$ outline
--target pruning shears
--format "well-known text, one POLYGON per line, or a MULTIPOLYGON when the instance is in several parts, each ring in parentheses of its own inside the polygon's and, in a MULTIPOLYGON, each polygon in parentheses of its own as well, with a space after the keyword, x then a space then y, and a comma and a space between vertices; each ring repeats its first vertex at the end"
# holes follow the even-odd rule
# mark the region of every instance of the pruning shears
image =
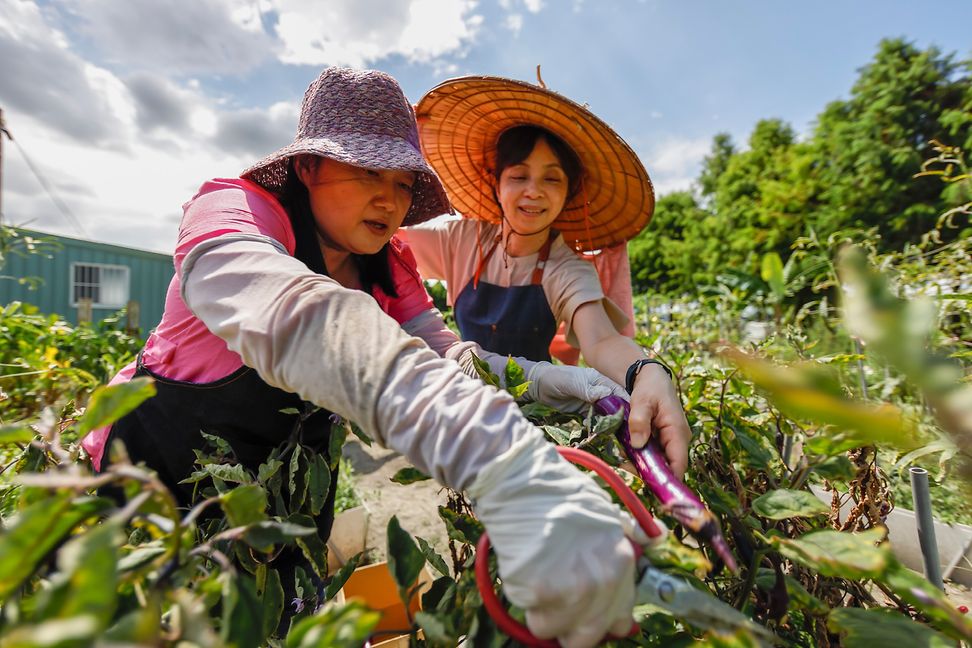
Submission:
MULTIPOLYGON (((652 566, 642 556, 639 560, 639 578, 636 590, 636 605, 650 604, 689 624, 701 628, 733 632, 741 628, 748 630, 755 638, 771 645, 774 634, 728 604, 680 579, 652 566)), ((487 534, 483 533, 478 543, 475 570, 477 584, 486 609, 501 631, 524 645, 540 648, 557 648, 560 644, 556 641, 537 638, 524 626, 510 616, 496 594, 489 571, 489 551, 491 546, 487 534)), ((599 458, 576 448, 558 447, 558 452, 567 460, 590 469, 606 481, 648 536, 654 539, 663 533, 639 498, 609 466, 599 458)), ((634 623, 629 636, 636 634, 640 628, 634 623)), ((624 638, 609 636, 605 640, 624 638)), ((642 552, 639 545, 636 552, 642 552)))

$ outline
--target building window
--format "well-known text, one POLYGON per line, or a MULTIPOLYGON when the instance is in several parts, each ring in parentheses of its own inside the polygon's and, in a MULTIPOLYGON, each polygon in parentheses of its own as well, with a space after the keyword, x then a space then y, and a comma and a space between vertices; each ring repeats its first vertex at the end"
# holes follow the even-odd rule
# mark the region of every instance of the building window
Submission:
POLYGON ((81 299, 87 298, 91 300, 93 308, 120 308, 126 305, 129 299, 129 268, 125 266, 98 264, 75 263, 71 264, 71 306, 76 307, 81 299))

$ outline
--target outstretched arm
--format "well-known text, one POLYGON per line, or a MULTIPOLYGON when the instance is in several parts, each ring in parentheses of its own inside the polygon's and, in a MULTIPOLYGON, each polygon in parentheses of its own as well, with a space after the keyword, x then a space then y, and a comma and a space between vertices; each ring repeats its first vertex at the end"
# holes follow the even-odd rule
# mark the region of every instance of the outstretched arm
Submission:
MULTIPOLYGON (((681 478, 687 468, 688 445, 691 433, 675 388, 666 371, 658 365, 645 365, 638 374, 630 400, 631 406, 629 426, 633 446, 642 447, 653 432, 657 433, 667 459, 674 472, 681 478)), ((632 340, 618 333, 612 324, 599 301, 584 303, 575 311, 572 326, 580 343, 582 352, 587 363, 623 386, 628 368, 636 361, 647 357, 643 349, 632 340)))
POLYGON ((505 590, 512 601, 527 610, 527 623, 536 636, 560 639, 565 646, 594 646, 607 631, 622 632, 630 627, 634 594, 634 553, 626 537, 619 510, 591 479, 565 462, 521 414, 508 395, 463 374, 458 364, 440 357, 423 342, 405 333, 366 293, 345 289, 329 278, 312 273, 269 238, 237 236, 200 243, 187 255, 182 268, 182 295, 187 305, 201 320, 267 382, 354 420, 381 443, 406 455, 419 468, 452 488, 467 489, 475 500, 475 510, 492 538, 505 590))

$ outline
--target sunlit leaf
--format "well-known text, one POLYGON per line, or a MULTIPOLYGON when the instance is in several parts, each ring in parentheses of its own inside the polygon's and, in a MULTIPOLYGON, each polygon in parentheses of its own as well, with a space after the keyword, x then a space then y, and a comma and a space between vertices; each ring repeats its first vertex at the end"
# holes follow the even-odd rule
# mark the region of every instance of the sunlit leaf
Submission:
POLYGON ((752 508, 758 514, 769 519, 780 520, 795 517, 812 517, 818 515, 824 515, 830 513, 830 506, 821 501, 812 492, 783 489, 777 489, 763 494, 752 502, 752 508))
POLYGON ((39 500, 20 512, 16 518, 0 532, 0 602, 4 601, 27 578, 32 574, 39 561, 75 527, 84 520, 107 509, 110 505, 106 499, 88 497, 75 500, 68 495, 58 495, 39 500))
POLYGON ((431 479, 428 475, 413 467, 409 466, 399 470, 389 479, 393 482, 404 485, 424 481, 431 479))
POLYGON ((21 424, 12 424, 8 425, 0 425, 0 445, 20 443, 20 444, 27 443, 33 440, 37 435, 29 425, 21 424))
POLYGON ((239 486, 220 496, 220 504, 229 521, 232 526, 246 526, 266 519, 266 512, 267 504, 266 493, 261 486, 253 484, 239 486))
POLYGON ((42 597, 37 612, 37 618, 65 618, 89 616, 97 620, 99 629, 105 629, 112 617, 117 604, 116 588, 118 577, 117 567, 118 547, 124 540, 119 521, 108 521, 75 536, 59 549, 57 556, 57 573, 51 577, 48 588, 42 597))
POLYGON ((773 546, 785 555, 799 563, 816 570, 823 575, 852 579, 879 578, 893 561, 887 543, 875 546, 884 536, 884 529, 872 529, 859 533, 841 532, 829 530, 823 530, 810 533, 796 539, 789 539, 775 536, 770 539, 773 546))
POLYGON ((775 405, 790 416, 835 426, 849 436, 852 430, 856 445, 869 445, 875 443, 886 443, 902 448, 912 448, 917 444, 914 422, 905 416, 900 409, 890 404, 874 405, 835 396, 814 386, 811 374, 798 368, 781 367, 738 351, 724 351, 725 356, 744 372, 749 379, 766 392, 775 405))
POLYGON ((316 533, 316 527, 293 523, 266 520, 248 526, 243 535, 242 540, 254 548, 263 551, 269 551, 274 544, 282 544, 293 540, 298 537, 302 537, 316 533))
POLYGON ((83 435, 92 430, 113 423, 138 407, 142 402, 156 394, 154 380, 148 377, 136 377, 131 380, 114 385, 101 387, 95 390, 84 414, 78 422, 78 434, 83 435))
POLYGON ((328 604, 315 614, 298 622, 288 634, 285 643, 287 648, 360 648, 369 637, 380 619, 380 613, 369 610, 359 601, 351 601, 344 605, 328 604))
POLYGON ((761 264, 761 277, 770 287, 774 296, 778 299, 785 297, 785 290, 783 264, 779 255, 775 252, 769 252, 763 256, 761 264))
POLYGON ((972 642, 972 619, 958 611, 953 601, 948 598, 943 591, 935 587, 922 575, 907 568, 895 560, 881 579, 889 586, 905 601, 918 609, 939 629, 955 639, 961 639, 967 642, 972 642))
POLYGON ((900 612, 884 609, 836 608, 829 613, 827 625, 831 632, 842 635, 841 645, 847 648, 874 648, 874 646, 907 646, 911 648, 948 648, 955 645, 954 641, 915 621, 904 616, 900 612))

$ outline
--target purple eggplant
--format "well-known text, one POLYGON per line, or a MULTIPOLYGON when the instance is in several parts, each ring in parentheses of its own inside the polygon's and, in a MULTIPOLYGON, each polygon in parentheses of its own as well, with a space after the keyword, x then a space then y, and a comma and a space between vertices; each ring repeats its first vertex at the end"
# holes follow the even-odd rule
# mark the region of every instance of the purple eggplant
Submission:
POLYGON ((594 405, 596 411, 603 415, 611 415, 623 410, 625 418, 615 434, 644 482, 661 503, 664 509, 699 540, 708 543, 731 571, 737 571, 736 563, 722 534, 718 520, 705 506, 695 493, 676 477, 665 460, 663 450, 656 436, 652 436, 643 448, 637 449, 632 446, 628 427, 629 403, 614 395, 598 400, 594 405))

